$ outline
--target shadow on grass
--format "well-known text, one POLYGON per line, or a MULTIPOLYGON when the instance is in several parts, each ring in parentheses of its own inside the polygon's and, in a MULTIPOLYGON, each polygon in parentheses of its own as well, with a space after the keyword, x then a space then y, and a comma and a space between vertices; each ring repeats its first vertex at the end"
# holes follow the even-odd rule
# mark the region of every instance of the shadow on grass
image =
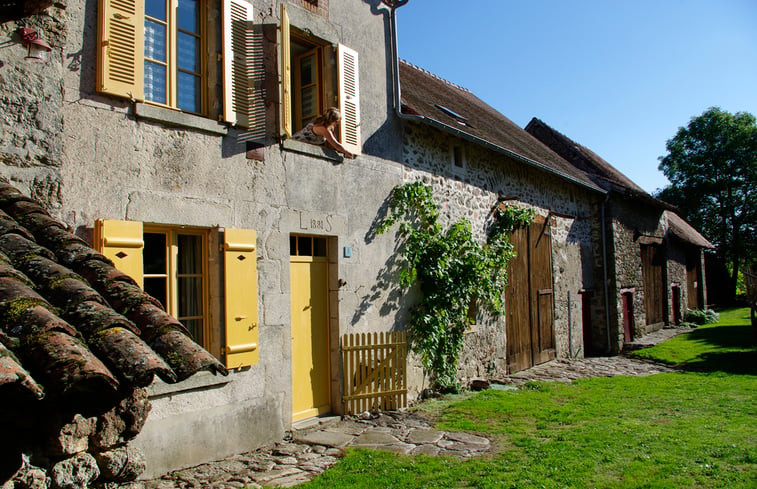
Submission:
POLYGON ((755 340, 753 328, 747 325, 728 325, 726 326, 701 327, 688 333, 688 338, 692 340, 706 343, 715 346, 723 348, 742 348, 755 347, 755 340))
POLYGON ((748 351, 739 351, 708 353, 704 353, 696 359, 685 363, 678 366, 679 370, 704 373, 720 372, 738 375, 757 375, 757 352, 753 349, 748 351))
POLYGON ((703 352, 695 358, 678 366, 681 370, 700 372, 720 372, 745 375, 757 375, 757 343, 753 328, 748 324, 731 324, 717 325, 710 327, 705 326, 688 333, 686 340, 716 348, 720 351, 707 351, 703 352))

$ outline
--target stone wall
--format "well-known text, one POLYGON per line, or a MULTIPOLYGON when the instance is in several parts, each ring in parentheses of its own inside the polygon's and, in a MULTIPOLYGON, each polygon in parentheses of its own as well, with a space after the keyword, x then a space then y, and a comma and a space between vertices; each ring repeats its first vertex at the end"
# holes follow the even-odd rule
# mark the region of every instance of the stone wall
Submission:
MULTIPOLYGON (((109 408, 93 410, 80 406, 73 406, 59 400, 46 400, 34 405, 25 413, 17 412, 13 414, 14 422, 11 426, 3 426, 4 434, 10 436, 26 454, 15 475, 2 485, 2 489, 85 489, 97 483, 104 486, 109 483, 122 483, 134 480, 145 471, 147 463, 142 451, 129 443, 143 428, 151 408, 145 389, 134 389, 122 394, 121 399, 109 408)), ((5 416, 10 406, 1 409, 5 416)))
POLYGON ((8 21, 0 24, 0 36, 3 40, 3 55, 0 64, 0 167, 3 175, 14 181, 21 190, 52 208, 61 208, 60 179, 59 174, 63 157, 63 76, 66 69, 77 61, 73 58, 66 58, 63 48, 68 31, 66 20, 68 12, 65 3, 57 3, 44 10, 17 21, 8 21), (47 63, 26 58, 28 51, 22 42, 16 28, 22 23, 37 31, 41 38, 53 47, 47 63))
MULTIPOLYGON (((431 186, 436 202, 440 204, 443 225, 465 218, 470 221, 475 235, 482 241, 491 210, 501 196, 510 204, 531 207, 542 217, 550 214, 555 308, 555 332, 557 355, 563 357, 583 355, 581 303, 579 293, 583 289, 595 289, 601 287, 601 278, 597 276, 597 249, 593 246, 592 237, 598 222, 593 213, 598 197, 567 182, 450 135, 423 125, 408 122, 403 135, 405 171, 405 182, 419 180, 431 186), (463 145, 466 164, 464 171, 454 168, 450 161, 451 144, 463 145)), ((460 360, 459 375, 464 379, 479 377, 495 378, 506 373, 506 343, 504 318, 495 319, 484 316, 466 337, 466 345, 460 360)))
POLYGON ((676 308, 674 304, 674 295, 673 288, 677 286, 679 293, 679 298, 680 302, 677 307, 678 320, 682 321, 685 314, 688 294, 687 290, 686 247, 669 238, 666 248, 666 255, 668 259, 666 264, 667 288, 667 309, 669 313, 666 319, 666 324, 675 324, 676 314, 676 308))

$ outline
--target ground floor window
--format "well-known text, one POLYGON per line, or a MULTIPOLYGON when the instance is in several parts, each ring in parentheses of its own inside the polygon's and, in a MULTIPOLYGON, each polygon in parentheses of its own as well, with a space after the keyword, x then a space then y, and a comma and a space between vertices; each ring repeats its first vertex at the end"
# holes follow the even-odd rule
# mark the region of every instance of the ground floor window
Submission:
POLYGON ((162 303, 168 312, 185 325, 196 341, 202 344, 205 336, 206 287, 207 233, 199 230, 190 232, 169 228, 155 228, 145 225, 143 258, 144 268, 144 290, 162 303))
MULTIPOLYGON (((258 364, 258 342, 257 235, 254 229, 213 228, 145 223, 138 221, 96 220, 93 239, 96 248, 113 261, 117 268, 131 277, 149 294, 160 302, 168 313, 180 321, 200 345, 224 361, 228 368, 239 368, 258 364)), ((321 249, 322 245, 310 239, 311 248, 321 249)))

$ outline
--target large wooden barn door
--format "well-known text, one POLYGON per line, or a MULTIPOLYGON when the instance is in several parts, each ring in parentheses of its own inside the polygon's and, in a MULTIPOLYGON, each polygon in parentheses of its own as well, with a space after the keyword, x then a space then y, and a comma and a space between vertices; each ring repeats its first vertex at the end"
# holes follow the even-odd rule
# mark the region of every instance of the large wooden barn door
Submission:
POLYGON ((664 251, 661 245, 641 245, 641 251, 642 271, 644 292, 644 303, 647 325, 660 323, 664 321, 664 294, 663 267, 665 260, 664 251))
POLYGON ((528 368, 533 365, 532 354, 532 339, 530 323, 530 309, 529 305, 530 289, 528 267, 528 228, 523 228, 511 233, 511 242, 518 254, 508 264, 509 284, 505 290, 507 363, 509 372, 514 372, 528 368))
POLYGON ((552 277, 551 240, 549 228, 544 218, 537 217, 530 226, 515 231, 510 238, 518 254, 509 264, 509 285, 505 292, 507 357, 508 371, 515 372, 555 358, 554 317, 554 303, 552 277))

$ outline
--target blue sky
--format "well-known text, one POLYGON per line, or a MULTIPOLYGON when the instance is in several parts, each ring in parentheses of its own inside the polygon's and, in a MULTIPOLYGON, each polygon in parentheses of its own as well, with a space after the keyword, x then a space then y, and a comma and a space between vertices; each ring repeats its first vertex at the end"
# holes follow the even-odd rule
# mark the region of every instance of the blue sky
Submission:
POLYGON ((638 0, 632 1, 606 0, 413 0, 397 10, 400 57, 469 90, 522 127, 535 116, 603 157, 650 193, 669 183, 658 169, 658 158, 666 153, 665 142, 674 136, 678 128, 713 105, 731 112, 747 111, 757 116, 757 0, 638 0))

